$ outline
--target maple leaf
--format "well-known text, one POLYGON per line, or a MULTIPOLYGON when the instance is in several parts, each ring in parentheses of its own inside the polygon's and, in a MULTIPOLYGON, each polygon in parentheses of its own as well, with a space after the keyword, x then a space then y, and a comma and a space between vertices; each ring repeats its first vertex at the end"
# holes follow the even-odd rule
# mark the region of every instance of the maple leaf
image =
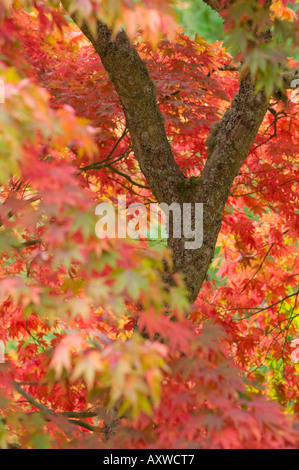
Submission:
POLYGON ((64 369, 68 372, 70 372, 72 365, 72 359, 71 355, 73 350, 80 351, 82 347, 82 339, 80 333, 73 333, 66 336, 55 349, 50 365, 50 367, 54 369, 56 379, 60 378, 62 374, 64 369))

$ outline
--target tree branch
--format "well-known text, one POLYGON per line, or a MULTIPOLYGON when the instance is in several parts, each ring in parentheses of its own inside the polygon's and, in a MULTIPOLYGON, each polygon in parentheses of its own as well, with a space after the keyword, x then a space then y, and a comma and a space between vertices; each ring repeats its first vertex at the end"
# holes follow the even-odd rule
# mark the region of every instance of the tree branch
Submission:
POLYGON ((68 421, 73 424, 81 427, 88 430, 94 432, 101 433, 103 432, 102 428, 88 423, 84 422, 80 420, 73 419, 69 419, 68 421))
POLYGON ((179 197, 178 187, 186 178, 180 170, 175 160, 165 132, 163 118, 158 106, 156 98, 156 90, 146 67, 123 30, 113 40, 112 33, 107 26, 99 22, 97 24, 97 37, 92 33, 85 21, 80 27, 85 36, 90 40, 101 59, 117 92, 125 114, 135 156, 144 175, 150 187, 158 202, 165 202, 170 204, 179 197))
POLYGON ((255 85, 249 74, 241 82, 239 91, 233 100, 231 107, 227 110, 224 116, 212 129, 207 144, 209 152, 209 157, 203 170, 198 184, 188 196, 188 201, 204 203, 203 234, 203 243, 201 248, 197 250, 184 250, 183 239, 172 239, 172 246, 175 268, 184 274, 187 286, 191 294, 191 300, 195 300, 206 275, 208 268, 213 257, 216 244, 221 225, 222 214, 234 180, 238 174, 241 167, 255 138, 267 110, 269 102, 263 91, 255 93, 255 85))
POLYGON ((14 381, 13 384, 16 391, 26 399, 26 401, 39 410, 44 414, 46 420, 49 420, 49 416, 63 416, 67 417, 69 422, 73 424, 84 428, 93 432, 103 432, 102 428, 83 421, 76 418, 90 418, 98 416, 98 412, 89 410, 77 412, 73 411, 61 412, 56 413, 45 405, 39 402, 30 394, 24 390, 18 382, 14 381))
POLYGON ((203 0, 205 4, 206 3, 209 6, 215 11, 218 13, 220 13, 223 9, 223 7, 221 7, 220 2, 219 0, 203 0))
MULTIPOLYGON (((252 144, 269 106, 269 101, 263 91, 256 92, 256 84, 249 74, 242 79, 239 91, 224 116, 212 129, 207 143, 209 156, 200 178, 186 178, 179 169, 166 136, 163 119, 157 103, 155 87, 143 62, 123 30, 114 37, 107 26, 98 21, 96 35, 92 34, 88 24, 78 25, 94 46, 117 92, 125 114, 135 156, 150 188, 159 203, 163 202, 169 205, 176 201, 182 206, 185 202, 190 203, 192 208, 192 230, 195 223, 195 203, 203 203, 204 210, 203 231, 203 243, 201 248, 192 250, 185 248, 186 238, 173 238, 171 222, 168 244, 173 254, 174 272, 183 273, 191 301, 195 301, 213 256, 221 224, 222 213, 234 180, 238 174, 252 144)), ((285 72, 283 80, 285 86, 289 87, 297 72, 285 72)), ((217 11, 220 7, 220 3, 216 1, 207 2, 217 11)))

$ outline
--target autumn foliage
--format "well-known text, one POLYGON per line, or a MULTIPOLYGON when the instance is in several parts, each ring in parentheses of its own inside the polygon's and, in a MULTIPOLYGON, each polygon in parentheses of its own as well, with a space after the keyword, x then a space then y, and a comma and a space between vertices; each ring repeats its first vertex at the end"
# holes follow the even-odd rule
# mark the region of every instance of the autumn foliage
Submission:
MULTIPOLYGON (((100 18, 116 30, 124 24, 155 84, 158 102, 165 119, 165 129, 176 160, 184 176, 199 177, 208 157, 206 141, 214 124, 223 116, 239 87, 239 61, 242 65, 241 76, 249 67, 272 96, 267 113, 227 199, 215 255, 196 301, 191 307, 182 275, 175 273, 169 286, 164 275, 165 262, 172 265, 172 255, 164 240, 97 239, 95 208, 99 202, 117 202, 118 195, 126 195, 128 202, 154 203, 154 197, 137 163, 119 99, 98 55, 77 26, 67 18, 59 2, 0 2, 0 77, 5 85, 5 103, 0 104, 0 339, 5 346, 5 363, 0 364, 0 448, 16 445, 26 448, 186 448, 297 448, 299 443, 298 425, 299 401, 298 279, 299 271, 298 243, 299 225, 298 191, 299 105, 288 90, 287 100, 276 97, 274 88, 279 85, 279 66, 274 71, 271 60, 280 62, 281 51, 274 58, 272 50, 247 49, 235 51, 248 11, 241 0, 233 2, 230 21, 227 16, 227 2, 222 2, 222 13, 232 49, 220 42, 211 44, 198 35, 192 40, 177 25, 170 2, 95 2, 78 0, 63 4, 87 21, 96 7, 100 18)), ((280 0, 272 4, 272 19, 279 34, 290 29, 296 42, 298 15, 280 0)), ((296 60, 288 58, 289 67, 296 67, 296 60)))

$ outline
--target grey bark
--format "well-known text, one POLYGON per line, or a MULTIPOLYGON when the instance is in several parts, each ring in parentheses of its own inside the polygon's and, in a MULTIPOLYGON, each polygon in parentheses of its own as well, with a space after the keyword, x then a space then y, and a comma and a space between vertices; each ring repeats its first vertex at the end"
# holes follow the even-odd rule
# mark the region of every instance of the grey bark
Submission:
MULTIPOLYGON (((96 37, 91 32, 86 22, 78 26, 93 45, 108 73, 118 95, 125 115, 135 156, 150 188, 158 202, 170 204, 177 201, 181 206, 185 201, 191 203, 193 208, 195 203, 204 203, 203 243, 201 248, 194 250, 185 249, 185 240, 174 238, 170 230, 168 245, 173 254, 173 271, 181 273, 184 277, 191 301, 195 300, 201 287, 212 259, 221 225, 222 213, 233 183, 246 157, 270 104, 263 91, 255 94, 255 84, 248 75, 242 79, 239 91, 223 117, 211 131, 207 144, 209 151, 209 157, 199 178, 186 178, 180 170, 175 160, 164 129, 164 120, 157 103, 155 87, 143 62, 123 30, 114 39, 107 25, 98 22, 96 37)), ((284 84, 288 89, 293 79, 298 77, 298 71, 285 73, 284 84)), ((218 2, 207 2, 215 7, 218 2)))

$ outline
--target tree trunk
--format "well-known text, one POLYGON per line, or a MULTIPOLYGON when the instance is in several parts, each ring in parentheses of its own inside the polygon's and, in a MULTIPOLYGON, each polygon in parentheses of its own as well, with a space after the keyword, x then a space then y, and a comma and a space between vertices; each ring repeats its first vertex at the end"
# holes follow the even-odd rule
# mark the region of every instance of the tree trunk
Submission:
MULTIPOLYGON (((97 36, 93 35, 86 22, 79 27, 93 45, 112 81, 121 103, 126 119, 135 156, 150 188, 158 202, 170 205, 175 202, 182 208, 183 203, 191 203, 193 218, 192 223, 193 229, 195 224, 194 216, 196 203, 203 203, 203 243, 199 249, 185 249, 185 238, 174 238, 171 225, 168 244, 173 254, 173 271, 183 274, 191 302, 195 301, 204 280, 213 256, 221 224, 222 213, 234 181, 246 157, 266 113, 269 103, 263 91, 255 92, 255 85, 249 74, 242 79, 239 91, 234 98, 232 104, 223 117, 212 129, 207 142, 209 157, 199 178, 188 178, 183 175, 175 160, 165 132, 163 117, 158 107, 155 87, 143 62, 123 30, 114 38, 107 25, 97 22, 97 36)), ((285 88, 290 87, 292 79, 296 78, 298 71, 287 72, 283 80, 285 88)))

